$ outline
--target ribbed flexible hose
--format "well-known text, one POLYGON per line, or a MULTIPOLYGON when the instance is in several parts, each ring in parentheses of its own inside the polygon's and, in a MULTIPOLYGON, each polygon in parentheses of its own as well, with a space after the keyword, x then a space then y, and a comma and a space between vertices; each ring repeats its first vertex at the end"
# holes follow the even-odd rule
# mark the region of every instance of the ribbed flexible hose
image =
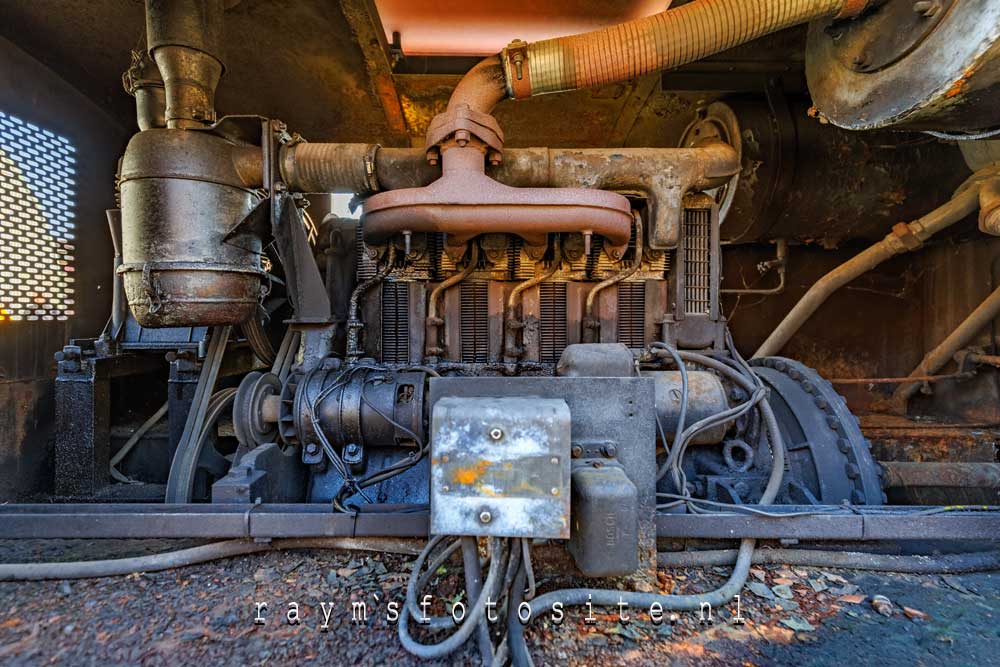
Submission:
MULTIPOLYGON (((828 16, 844 18, 857 16, 874 0, 697 0, 686 5, 650 16, 588 33, 546 40, 526 45, 513 45, 503 52, 502 59, 509 97, 521 98, 629 80, 648 73, 678 67, 786 28, 828 16)), ((480 81, 490 82, 480 70, 477 74, 480 81)))

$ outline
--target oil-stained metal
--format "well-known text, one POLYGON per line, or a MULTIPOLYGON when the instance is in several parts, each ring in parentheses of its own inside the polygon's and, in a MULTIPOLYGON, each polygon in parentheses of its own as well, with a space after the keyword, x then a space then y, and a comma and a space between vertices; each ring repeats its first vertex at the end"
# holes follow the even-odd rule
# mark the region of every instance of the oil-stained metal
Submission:
POLYGON ((431 532, 435 534, 566 539, 570 537, 570 409, 563 399, 520 397, 473 398, 449 396, 437 401, 431 413, 431 532))
POLYGON ((186 326, 236 324, 247 320, 256 310, 263 272, 260 265, 261 239, 252 233, 238 233, 227 238, 227 232, 248 214, 256 201, 253 192, 245 187, 233 164, 230 142, 209 132, 153 129, 136 134, 129 143, 121 167, 123 263, 119 270, 124 279, 125 291, 132 313, 143 327, 186 326))

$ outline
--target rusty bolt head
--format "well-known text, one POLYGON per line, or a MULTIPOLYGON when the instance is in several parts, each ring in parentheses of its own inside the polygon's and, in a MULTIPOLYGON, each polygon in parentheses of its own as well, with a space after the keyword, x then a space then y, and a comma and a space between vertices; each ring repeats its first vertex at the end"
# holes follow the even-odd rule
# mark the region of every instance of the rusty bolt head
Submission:
POLYGON ((502 439, 504 434, 502 430, 498 427, 494 427, 489 431, 489 435, 492 440, 498 441, 502 439))
POLYGON ((491 166, 499 166, 502 162, 502 153, 493 149, 488 152, 487 158, 491 166))
POLYGON ((455 132, 455 140, 459 147, 465 147, 471 139, 471 136, 468 130, 461 129, 455 132))
POLYGON ((571 456, 574 458, 580 458, 583 453, 583 448, 579 445, 574 445, 571 450, 571 456))
POLYGON ((486 524, 490 523, 492 520, 492 514, 488 510, 484 510, 480 512, 478 519, 481 523, 486 524))
POLYGON ((617 450, 616 446, 612 444, 609 444, 602 447, 602 452, 605 457, 612 458, 617 455, 617 450))
POLYGON ((427 161, 431 166, 435 166, 438 164, 440 155, 436 148, 428 149, 425 155, 427 161))

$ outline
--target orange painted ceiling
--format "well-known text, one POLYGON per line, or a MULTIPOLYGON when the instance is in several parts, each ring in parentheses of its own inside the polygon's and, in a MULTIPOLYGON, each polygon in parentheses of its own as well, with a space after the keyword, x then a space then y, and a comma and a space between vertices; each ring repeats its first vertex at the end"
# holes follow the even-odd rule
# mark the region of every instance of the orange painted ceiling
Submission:
POLYGON ((498 52, 514 38, 532 41, 586 31, 664 11, 671 3, 666 0, 487 0, 374 0, 389 42, 394 31, 400 32, 403 51, 408 55, 486 55, 498 52))

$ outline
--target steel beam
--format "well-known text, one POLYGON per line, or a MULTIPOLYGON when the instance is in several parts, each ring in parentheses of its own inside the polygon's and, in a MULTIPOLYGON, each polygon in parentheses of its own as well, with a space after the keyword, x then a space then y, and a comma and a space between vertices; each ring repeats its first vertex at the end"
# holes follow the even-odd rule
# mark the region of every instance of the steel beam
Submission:
MULTIPOLYGON (((430 519, 426 510, 377 505, 370 511, 349 514, 332 512, 327 504, 289 504, 241 505, 120 503, 116 504, 12 504, 0 506, 0 539, 107 538, 204 538, 209 539, 309 537, 427 537, 430 519)), ((787 517, 767 517, 742 513, 698 514, 658 514, 656 518, 658 536, 669 538, 735 539, 740 538, 855 541, 876 540, 988 540, 1000 537, 1000 506, 979 511, 942 511, 938 508, 906 507, 868 507, 856 511, 838 507, 773 506, 760 508, 772 513, 793 514, 787 517)))

